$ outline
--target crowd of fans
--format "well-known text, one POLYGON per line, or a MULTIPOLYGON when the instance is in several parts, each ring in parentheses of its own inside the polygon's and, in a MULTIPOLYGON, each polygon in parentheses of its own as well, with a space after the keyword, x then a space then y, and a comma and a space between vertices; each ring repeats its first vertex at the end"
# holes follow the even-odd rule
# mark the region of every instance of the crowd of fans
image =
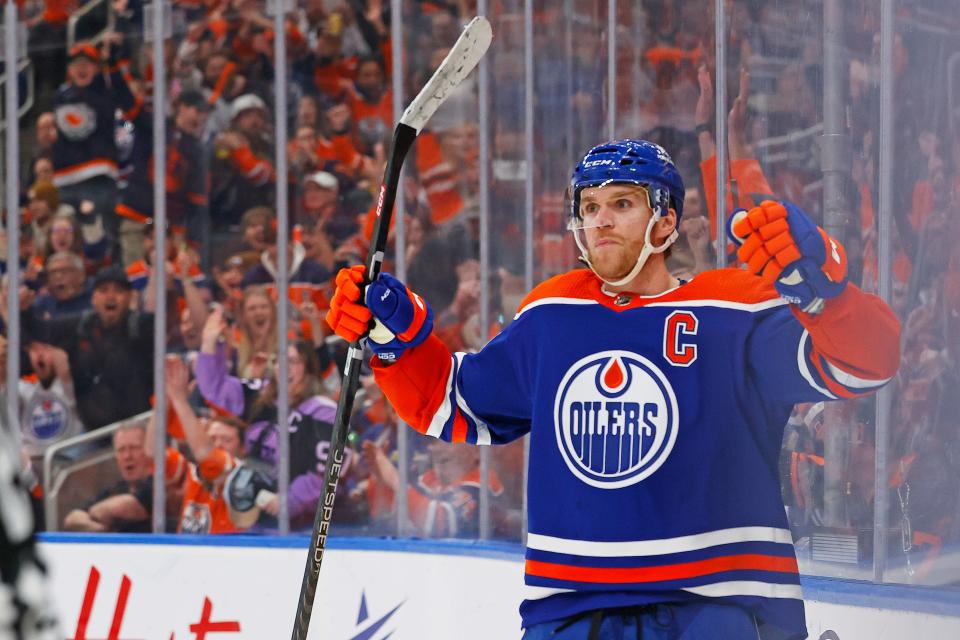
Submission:
MULTIPOLYGON (((404 22, 403 94, 417 92, 476 9, 474 1, 407 0, 403 16, 392 16, 385 0, 300 0, 285 19, 289 140, 274 139, 273 19, 262 0, 174 1, 175 36, 165 43, 169 104, 154 104, 149 47, 142 47, 143 10, 138 0, 112 0, 113 30, 68 44, 65 23, 76 3, 25 1, 22 14, 30 29, 30 48, 65 67, 65 78, 41 66, 34 109, 22 123, 24 162, 20 238, 24 447, 35 464, 50 442, 125 420, 152 407, 154 284, 163 277, 167 293, 168 378, 170 451, 166 454, 171 495, 170 528, 193 533, 276 528, 278 295, 291 299, 289 352, 290 512, 293 528, 308 527, 319 495, 344 353, 322 322, 336 269, 363 261, 372 229, 371 212, 393 126, 392 20, 404 22), (153 225, 153 110, 166 116, 166 229, 153 225), (228 515, 223 481, 242 465, 256 515, 239 526, 228 515), (284 293, 275 286, 278 233, 289 233, 290 289, 284 293), (278 188, 290 195, 291 228, 278 229, 273 209, 278 188), (278 185, 275 158, 278 144, 289 162, 289 183, 278 185), (156 233, 166 233, 166 256, 156 256, 156 233)), ((524 157, 522 10, 492 2, 490 214, 492 278, 483 283, 479 266, 479 128, 475 77, 465 83, 419 137, 404 178, 405 242, 402 255, 390 250, 388 270, 403 261, 409 284, 433 304, 439 334, 452 350, 476 350, 513 315, 524 292, 523 232, 526 215, 535 216, 535 281, 575 266, 573 242, 563 236, 565 184, 573 159, 606 135, 606 3, 574 0, 570 15, 559 2, 536 7, 534 45, 536 166, 526 167, 524 157), (532 179, 537 193, 534 212, 523 211, 524 184, 532 179), (489 326, 480 326, 483 288, 489 291, 489 326)), ((728 68, 719 70, 731 99, 726 142, 714 138, 714 2, 617 3, 616 134, 651 139, 669 150, 688 183, 681 240, 671 254, 671 268, 690 279, 716 262, 716 215, 774 194, 822 217, 823 194, 817 145, 822 117, 820 2, 736 0, 730 4, 728 68), (718 203, 715 186, 717 144, 727 144, 732 178, 725 203, 718 203)), ((893 386, 890 496, 893 527, 906 520, 913 533, 903 552, 927 559, 960 537, 960 442, 954 393, 960 340, 960 233, 960 116, 931 72, 931 58, 960 51, 955 38, 930 36, 950 13, 930 0, 904 6, 896 42, 893 303, 904 325, 904 364, 893 386)), ((489 484, 494 536, 515 537, 520 534, 523 450, 519 442, 493 453, 489 478, 481 478, 477 449, 427 442, 411 432, 411 459, 397 458, 397 417, 364 370, 336 517, 361 531, 392 531, 398 492, 406 490, 412 530, 424 536, 477 536, 480 484, 489 484), (398 466, 407 464, 411 484, 400 487, 398 466)), ((783 445, 784 492, 798 539, 824 526, 854 530, 872 527, 875 412, 869 400, 797 407, 783 445), (825 434, 842 422, 851 435, 843 463, 848 479, 842 516, 824 506, 825 434)), ((879 8, 860 0, 845 4, 851 158, 843 230, 855 281, 869 291, 878 289, 879 8)), ((68 513, 61 527, 95 530, 149 526, 149 427, 126 424, 113 435, 121 483, 68 513)))

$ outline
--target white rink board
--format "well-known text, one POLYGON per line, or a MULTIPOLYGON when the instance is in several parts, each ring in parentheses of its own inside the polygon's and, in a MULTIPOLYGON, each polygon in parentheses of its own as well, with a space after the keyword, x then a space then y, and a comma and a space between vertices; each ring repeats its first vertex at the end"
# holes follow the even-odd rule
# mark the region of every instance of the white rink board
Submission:
MULTIPOLYGON (((210 622, 239 622, 240 631, 209 632, 205 640, 269 640, 290 638, 307 549, 168 545, 44 543, 44 551, 52 566, 54 593, 66 638, 74 639, 92 566, 101 573, 86 633, 86 640, 106 639, 114 616, 123 575, 130 577, 129 595, 118 640, 192 640, 197 636, 189 627, 200 622, 205 598, 211 600, 210 622)), ((380 639, 453 638, 484 640, 520 637, 520 619, 517 609, 522 581, 522 564, 517 561, 423 553, 400 553, 332 549, 324 558, 309 637, 328 640, 380 639), (398 605, 397 609, 372 636, 361 635, 398 605), (366 600, 368 618, 358 623, 362 594, 366 600)))
MULTIPOLYGON (((123 543, 46 542, 41 545, 52 567, 55 596, 66 638, 74 640, 269 640, 290 638, 306 552, 306 548, 135 543, 126 535, 123 543), (128 580, 126 605, 118 615, 124 575, 128 580), (209 601, 206 635, 201 635, 202 618, 205 602, 209 601), (92 567, 100 573, 96 591, 90 580, 92 567), (85 609, 90 614, 84 631, 81 620, 85 609), (115 636, 109 632, 116 618, 120 626, 115 636)), ((522 560, 519 554, 483 553, 473 558, 470 543, 445 545, 453 555, 444 554, 444 546, 421 542, 395 543, 403 551, 387 551, 392 542, 370 540, 370 548, 327 549, 309 637, 330 640, 516 639, 520 637, 518 605, 522 597, 522 560), (365 600, 366 616, 361 616, 361 600, 365 600)), ((960 618, 916 612, 808 601, 808 624, 811 640, 931 640, 960 639, 960 618)))
POLYGON ((960 618, 948 617, 915 612, 897 611, 823 603, 814 601, 806 601, 806 610, 809 640, 951 640, 960 639, 960 618))

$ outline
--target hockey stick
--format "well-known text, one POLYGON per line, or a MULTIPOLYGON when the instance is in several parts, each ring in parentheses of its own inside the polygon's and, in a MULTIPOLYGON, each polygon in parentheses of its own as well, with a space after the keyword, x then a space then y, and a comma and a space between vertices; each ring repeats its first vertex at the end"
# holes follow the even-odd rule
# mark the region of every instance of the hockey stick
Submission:
MULTIPOLYGON (((484 17, 475 17, 467 26, 447 56, 424 87, 403 113, 395 130, 391 150, 380 190, 376 212, 377 216, 367 260, 367 280, 371 282, 380 275, 401 170, 404 159, 420 131, 453 89, 457 87, 479 62, 489 46, 492 36, 490 24, 484 17)), ((362 337, 349 347, 326 466, 322 496, 317 508, 299 599, 292 640, 306 640, 317 586, 343 460, 346 437, 359 380, 359 374, 366 338, 362 337)))

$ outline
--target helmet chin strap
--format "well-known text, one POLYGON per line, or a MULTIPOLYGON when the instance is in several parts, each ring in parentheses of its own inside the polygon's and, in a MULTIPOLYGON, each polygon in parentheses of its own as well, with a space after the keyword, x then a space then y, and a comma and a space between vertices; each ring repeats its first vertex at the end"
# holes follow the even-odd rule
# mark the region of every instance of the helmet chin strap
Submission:
POLYGON ((644 244, 634 266, 627 275, 620 279, 614 280, 609 280, 600 275, 593 266, 589 258, 589 254, 578 234, 574 231, 574 238, 581 252, 581 258, 594 273, 599 278, 609 286, 623 286, 632 281, 641 271, 650 255, 662 253, 674 243, 679 237, 679 232, 675 228, 660 246, 653 247, 651 237, 654 226, 662 217, 657 213, 653 214, 648 222, 644 237, 644 244))

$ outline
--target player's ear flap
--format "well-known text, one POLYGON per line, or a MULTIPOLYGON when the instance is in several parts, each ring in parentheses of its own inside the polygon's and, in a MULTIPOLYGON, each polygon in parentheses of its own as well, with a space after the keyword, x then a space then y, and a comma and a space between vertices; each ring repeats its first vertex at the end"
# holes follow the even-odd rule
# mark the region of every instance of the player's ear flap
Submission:
POLYGON ((667 214, 661 217, 657 222, 657 231, 663 234, 664 237, 668 237, 677 227, 677 218, 675 209, 671 207, 667 210, 667 214))

